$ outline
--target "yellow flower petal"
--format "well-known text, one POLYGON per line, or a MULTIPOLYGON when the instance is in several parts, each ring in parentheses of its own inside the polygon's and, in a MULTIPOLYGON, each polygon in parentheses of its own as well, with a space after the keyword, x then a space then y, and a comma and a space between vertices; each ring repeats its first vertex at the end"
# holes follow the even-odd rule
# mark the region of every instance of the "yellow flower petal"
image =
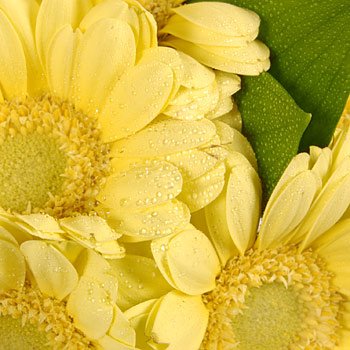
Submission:
POLYGON ((332 152, 329 148, 325 148, 321 149, 315 146, 311 146, 310 149, 310 163, 314 165, 312 165, 312 170, 317 173, 322 180, 323 184, 324 182, 325 184, 329 177, 331 168, 332 160, 332 152))
POLYGON ((130 323, 121 310, 116 306, 114 308, 114 315, 112 323, 108 333, 112 338, 124 344, 132 347, 135 346, 136 340, 136 334, 134 329, 130 325, 130 323))
POLYGON ((151 345, 158 349, 156 344, 170 344, 165 348, 168 350, 194 350, 199 348, 205 332, 208 320, 208 311, 203 304, 200 296, 188 296, 176 291, 167 294, 163 299, 158 307, 153 308, 146 326, 146 335, 152 337, 151 345), (151 318, 153 322, 148 322, 151 318))
POLYGON ((221 34, 231 36, 244 36, 252 40, 256 37, 260 23, 259 15, 249 10, 225 3, 206 2, 204 3, 199 3, 189 4, 175 8, 172 11, 187 20, 200 26, 204 29, 208 29, 221 34))
POLYGON ((0 241, 5 241, 14 245, 17 247, 18 247, 18 243, 12 234, 7 230, 4 227, 0 226, 0 241))
POLYGON ((308 214, 298 229, 295 239, 299 237, 305 237, 300 247, 300 251, 309 246, 311 242, 317 238, 336 223, 344 213, 350 203, 350 174, 350 156, 346 156, 340 165, 334 172, 318 196, 315 200, 313 205, 308 214))
POLYGON ((135 40, 133 32, 130 26, 125 22, 112 18, 104 18, 90 26, 82 37, 77 50, 76 58, 74 86, 75 106, 90 115, 94 115, 102 108, 106 101, 107 97, 117 81, 125 71, 134 65, 136 53, 135 40))
POLYGON ((46 90, 46 82, 35 46, 34 34, 38 11, 39 9, 38 3, 34 0, 0 0, 0 7, 8 17, 15 28, 18 36, 21 41, 24 53, 26 57, 27 77, 27 85, 28 93, 33 96, 41 96, 46 90))
POLYGON ((224 178, 225 172, 225 164, 221 162, 216 164, 213 168, 203 175, 191 181, 184 183, 182 190, 178 198, 180 200, 187 204, 187 205, 192 213, 206 206, 217 197, 220 193, 223 187, 225 182, 224 178))
POLYGON ((333 146, 330 148, 332 148, 333 158, 333 170, 337 168, 340 165, 344 158, 350 155, 350 128, 346 127, 345 129, 341 130, 334 140, 335 142, 333 146))
POLYGON ((17 225, 21 228, 26 231, 33 236, 36 236, 45 239, 57 240, 60 241, 64 239, 64 232, 59 225, 55 219, 49 215, 45 214, 35 214, 23 215, 15 214, 21 221, 17 222, 17 225))
POLYGON ((30 269, 33 274, 36 281, 41 292, 60 300, 66 297, 75 287, 78 281, 78 274, 73 266, 66 257, 55 248, 41 241, 28 241, 23 243, 22 242, 20 249, 25 257, 30 269))
POLYGON ((79 29, 74 32, 70 24, 66 24, 57 31, 50 42, 47 54, 46 68, 49 85, 52 92, 57 96, 63 100, 68 100, 73 102, 73 95, 74 97, 72 81, 73 83, 73 69, 76 56, 77 48, 81 39, 82 35, 81 31, 79 29))
POLYGON ((9 232, 11 232, 11 234, 16 240, 18 244, 20 244, 28 240, 29 240, 33 239, 32 235, 31 235, 26 231, 28 230, 24 230, 17 225, 18 220, 17 222, 14 217, 10 218, 6 218, 8 217, 0 215, 0 227, 2 227, 9 232))
POLYGON ((233 143, 234 139, 235 133, 231 127, 225 123, 220 121, 215 120, 213 121, 216 127, 217 133, 219 135, 220 139, 220 144, 223 145, 233 143))
POLYGON ((0 103, 3 103, 4 101, 3 95, 0 87, 0 103))
POLYGON ((215 125, 210 121, 205 119, 198 121, 182 121, 162 118, 157 120, 138 133, 125 139, 115 142, 111 150, 111 155, 123 158, 134 158, 138 157, 147 158, 175 153, 202 146, 209 142, 215 135, 215 125))
POLYGON ((65 230, 69 231, 71 235, 77 235, 87 240, 91 239, 90 240, 98 242, 104 242, 109 241, 120 238, 121 234, 114 231, 107 223, 102 217, 96 216, 79 215, 72 217, 67 217, 59 220, 60 226, 65 230))
POLYGON ((179 38, 190 41, 197 44, 216 45, 226 47, 235 45, 239 47, 247 44, 248 38, 241 36, 233 36, 231 32, 229 35, 222 34, 212 30, 206 29, 205 30, 199 25, 192 22, 182 17, 174 15, 167 22, 166 26, 159 31, 161 33, 166 33, 171 34, 179 38))
POLYGON ((304 218, 308 212, 318 190, 321 186, 321 180, 315 172, 307 170, 297 175, 295 178, 288 183, 269 206, 268 210, 265 210, 261 227, 258 240, 258 247, 262 250, 268 248, 276 247, 283 243, 288 236, 304 218))
POLYGON ((67 304, 67 310, 74 321, 74 325, 88 336, 89 338, 94 340, 103 337, 107 332, 111 325, 113 318, 113 306, 108 297, 108 295, 105 289, 93 279, 87 276, 82 276, 79 281, 78 285, 70 295, 67 304))
POLYGON ((217 82, 220 94, 220 97, 226 97, 231 96, 241 89, 241 80, 239 76, 235 74, 225 72, 221 71, 215 71, 215 75, 216 81, 217 82))
POLYGON ((42 66, 46 68, 47 51, 51 40, 56 31, 66 24, 71 24, 74 28, 77 24, 77 20, 75 10, 75 6, 78 0, 43 0, 40 6, 36 22, 36 27, 35 38, 37 50, 42 66))
POLYGON ((188 294, 195 295, 207 292, 215 287, 215 279, 220 270, 220 264, 214 249, 207 237, 201 232, 195 229, 193 226, 189 225, 187 229, 173 236, 159 239, 152 241, 151 246, 154 257, 163 275, 168 281, 171 280, 176 288, 188 294))
POLYGON ((13 289, 19 289, 23 287, 25 279, 26 272, 26 268, 24 258, 19 249, 13 244, 0 238, 0 291, 3 292, 13 289))
POLYGON ((21 42, 17 34, 10 21, 3 11, 0 8, 0 53, 1 51, 0 60, 0 84, 5 98, 10 99, 13 97, 20 97, 24 98, 26 96, 27 88, 27 76, 26 61, 21 42))
MULTIPOLYGON (((48 243, 52 246, 56 248, 58 250, 74 265, 78 257, 82 252, 85 248, 79 244, 73 241, 65 240, 63 241, 46 241, 46 243, 48 243)), ((75 268, 77 268, 76 265, 75 268)))
POLYGON ((219 117, 226 114, 232 110, 233 108, 233 101, 230 95, 226 97, 224 97, 220 98, 217 104, 214 109, 209 112, 205 117, 211 120, 219 117))
POLYGON ((152 207, 173 199, 181 192, 182 184, 182 178, 180 173, 176 167, 169 163, 164 162, 160 162, 153 165, 147 166, 141 166, 130 170, 125 173, 121 173, 108 177, 105 185, 96 198, 101 202, 103 206, 120 210, 129 211, 152 207))
POLYGON ((334 225, 331 229, 326 232, 318 239, 312 243, 312 246, 316 251, 327 263, 327 269, 333 272, 334 276, 331 283, 341 292, 349 296, 350 294, 350 269, 348 267, 350 263, 349 248, 350 250, 350 219, 343 220, 334 225))
POLYGON ((119 286, 117 299, 117 303, 120 308, 124 310, 147 300, 160 297, 171 290, 170 286, 163 277, 153 259, 135 255, 127 255, 122 259, 111 260, 110 263, 112 269, 111 272, 119 281, 119 286))
POLYGON ((125 254, 125 250, 124 247, 120 246, 118 242, 115 240, 111 241, 103 242, 98 242, 94 248, 97 252, 101 253, 104 258, 109 259, 118 259, 123 258, 125 254))
MULTIPOLYGON (((214 48, 206 47, 203 45, 194 44, 190 42, 171 37, 166 42, 166 44, 179 50, 183 51, 187 54, 190 55, 204 65, 226 72, 244 75, 258 75, 262 72, 268 70, 270 67, 270 63, 269 59, 265 59, 266 51, 265 47, 254 51, 259 54, 254 62, 243 62, 234 60, 235 55, 232 54, 228 57, 220 56, 218 52, 214 48)), ((238 48, 239 52, 237 56, 244 52, 244 48, 238 48)))
POLYGON ((260 216, 262 191, 259 176, 250 164, 234 167, 231 171, 227 187, 226 208, 226 214, 229 231, 235 245, 243 256, 245 251, 253 245, 255 239, 260 216))
MULTIPOLYGON (((139 33, 137 49, 137 60, 143 55, 143 51, 153 47, 156 47, 157 43, 157 26, 154 18, 149 12, 143 12, 138 14, 139 22, 139 33)), ((135 1, 140 7, 142 6, 139 3, 135 1)))
POLYGON ((227 124, 238 131, 241 132, 242 128, 242 120, 241 115, 236 104, 234 102, 233 104, 233 109, 229 112, 226 114, 221 116, 216 119, 217 121, 221 121, 227 124))
POLYGON ((168 99, 173 87, 174 75, 171 69, 168 65, 158 62, 153 62, 145 64, 138 65, 127 71, 116 84, 99 116, 99 121, 102 129, 103 137, 106 142, 114 141, 132 134, 146 126, 160 113, 168 99), (133 123, 129 122, 133 119, 133 123))
POLYGON ((242 154, 248 159, 256 171, 258 167, 256 158, 252 147, 248 141, 238 130, 234 129, 232 129, 234 135, 233 138, 233 142, 224 146, 224 149, 225 148, 231 152, 238 152, 242 154))
POLYGON ((149 240, 171 234, 183 229, 190 220, 190 212, 186 205, 175 199, 164 203, 163 204, 139 211, 123 212, 119 210, 111 209, 101 211, 107 213, 108 216, 107 221, 109 225, 119 232, 127 236, 123 236, 123 241, 134 241, 133 239, 129 240, 128 238, 134 238, 138 240, 149 240))
POLYGON ((204 88, 208 86, 214 82, 215 78, 215 73, 210 69, 204 66, 190 56, 180 51, 179 52, 180 58, 182 59, 184 67, 184 77, 182 83, 182 85, 188 88, 193 89, 191 88, 199 89, 204 88))
POLYGON ((96 341, 98 342, 94 343, 94 345, 96 345, 98 350, 135 350, 135 347, 124 344, 116 340, 112 337, 108 335, 106 335, 96 341))

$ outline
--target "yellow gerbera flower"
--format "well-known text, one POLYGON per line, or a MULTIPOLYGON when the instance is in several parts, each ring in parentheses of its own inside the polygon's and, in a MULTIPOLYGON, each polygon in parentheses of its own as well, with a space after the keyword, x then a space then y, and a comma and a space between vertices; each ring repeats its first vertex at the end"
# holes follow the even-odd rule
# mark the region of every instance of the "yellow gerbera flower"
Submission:
MULTIPOLYGON (((241 86, 237 75, 205 67, 193 58, 172 48, 158 46, 156 22, 150 13, 134 0, 108 0, 100 1, 78 0, 0 0, 0 292, 0 345, 6 349, 49 348, 85 349, 90 348, 115 349, 132 349, 136 346, 134 332, 116 302, 116 281, 105 258, 122 258, 126 249, 116 241, 122 239, 130 251, 144 243, 136 243, 190 231, 189 240, 203 240, 201 251, 215 252, 208 239, 190 225, 190 213, 200 210, 218 197, 225 184, 227 149, 233 149, 246 155, 256 168, 256 161, 250 145, 240 133, 241 123, 239 112, 231 97, 241 86)), ((204 281, 199 281, 194 293, 204 293, 213 288, 215 276, 219 267, 216 255, 211 254, 213 267, 209 277, 203 272, 204 281)))
MULTIPOLYGON (((116 241, 122 234, 124 241, 146 240, 166 235, 183 229, 190 221, 190 212, 202 208, 216 197, 223 187, 225 167, 223 160, 212 152, 211 147, 224 145, 233 135, 232 126, 240 129, 240 116, 230 96, 240 89, 240 79, 236 75, 206 68, 188 55, 157 44, 157 27, 154 18, 136 1, 110 0, 98 1, 96 6, 90 1, 64 1, 44 0, 39 4, 33 0, 0 0, 0 48, 3 53, 0 60, 0 163, 5 165, 0 169, 0 221, 7 225, 17 225, 39 238, 59 240, 70 238, 110 258, 123 257, 124 249, 116 241)), ((252 153, 249 144, 243 139, 235 143, 245 152, 252 153)))
POLYGON ((346 350, 350 347, 349 298, 350 294, 349 253, 350 219, 343 216, 350 203, 350 130, 348 126, 342 130, 338 130, 330 147, 322 149, 312 146, 310 154, 301 153, 293 159, 284 173, 271 196, 264 211, 260 225, 261 190, 258 175, 242 154, 230 151, 226 156, 227 173, 224 189, 218 197, 203 209, 193 214, 192 225, 188 226, 184 232, 154 240, 149 244, 139 243, 138 247, 127 248, 127 258, 112 262, 112 271, 122 285, 127 280, 131 281, 130 292, 119 294, 119 304, 135 329, 137 333, 136 346, 141 349, 167 349, 182 350, 209 349, 272 350, 321 349, 346 350), (147 274, 142 275, 145 266, 148 266, 147 274), (154 262, 159 268, 160 273, 155 270, 154 262), (207 234, 201 233, 195 226, 207 234), (135 281, 140 284, 139 290, 135 281))

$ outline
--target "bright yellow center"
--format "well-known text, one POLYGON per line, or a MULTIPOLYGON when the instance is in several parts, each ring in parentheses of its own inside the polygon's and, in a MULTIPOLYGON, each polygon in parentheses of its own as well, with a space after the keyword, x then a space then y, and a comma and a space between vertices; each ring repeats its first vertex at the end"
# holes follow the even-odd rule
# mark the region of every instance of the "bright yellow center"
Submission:
POLYGON ((325 263, 314 253, 310 250, 299 254, 297 246, 286 246, 275 249, 269 249, 262 251, 251 249, 243 256, 237 256, 229 261, 217 279, 216 288, 211 292, 204 295, 203 300, 209 311, 209 321, 206 333, 200 349, 207 350, 215 349, 228 350, 234 349, 241 350, 289 350, 293 349, 334 350, 339 340, 338 331, 340 327, 340 311, 343 299, 332 286, 332 274, 327 271, 325 263))
POLYGON ((297 340, 297 335, 300 330, 303 317, 303 308, 296 293, 293 288, 287 288, 281 283, 273 283, 265 284, 258 288, 249 288, 248 295, 245 301, 245 308, 242 314, 237 315, 232 322, 233 331, 235 335, 235 339, 239 344, 236 350, 272 350, 289 350, 289 345, 297 340))
POLYGON ((25 214, 39 212, 44 212, 57 217, 69 216, 79 213, 89 213, 94 211, 96 202, 95 198, 109 173, 109 145, 103 144, 100 130, 96 127, 96 121, 91 119, 68 103, 60 101, 50 96, 45 96, 40 99, 32 99, 8 101, 0 105, 0 206, 4 209, 25 214))
POLYGON ((35 133, 26 136, 19 134, 13 137, 8 137, 0 147, 0 163, 2 167, 0 174, 0 206, 5 209, 11 209, 21 213, 26 210, 29 202, 34 207, 42 207, 49 199, 49 193, 53 196, 60 194, 64 180, 63 176, 67 163, 67 156, 60 148, 59 142, 47 135, 42 135, 35 133))

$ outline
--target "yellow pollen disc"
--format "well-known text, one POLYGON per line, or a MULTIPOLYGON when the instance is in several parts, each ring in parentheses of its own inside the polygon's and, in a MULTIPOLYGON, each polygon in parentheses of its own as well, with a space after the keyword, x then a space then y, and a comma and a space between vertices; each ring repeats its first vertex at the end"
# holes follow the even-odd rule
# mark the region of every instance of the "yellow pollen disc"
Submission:
POLYGON ((82 350, 95 349, 92 343, 73 325, 72 320, 68 315, 66 309, 66 303, 63 301, 59 301, 43 296, 38 289, 34 288, 27 284, 22 291, 15 290, 4 293, 0 293, 0 350, 57 350, 61 349, 72 350, 82 350))
POLYGON ((0 107, 0 205, 3 209, 25 214, 40 212, 44 212, 57 217, 72 215, 78 213, 89 213, 94 210, 96 196, 109 173, 109 145, 103 144, 100 131, 96 126, 96 122, 74 108, 71 104, 62 102, 49 96, 38 99, 28 98, 24 100, 5 101, 0 107))
POLYGON ((159 31, 161 29, 164 27, 171 15, 170 10, 177 7, 181 5, 185 0, 139 0, 139 1, 145 8, 148 11, 153 15, 157 23, 157 27, 159 31))
POLYGON ((217 286, 213 291, 204 295, 203 300, 210 313, 206 334, 200 349, 212 350, 216 349, 227 350, 231 349, 242 350, 291 350, 304 349, 321 350, 334 349, 338 343, 338 331, 340 327, 340 316, 343 299, 331 285, 332 274, 326 270, 324 262, 310 250, 298 255, 296 246, 289 246, 276 249, 269 249, 260 252, 253 249, 249 250, 244 256, 238 256, 230 260, 217 279, 217 286))

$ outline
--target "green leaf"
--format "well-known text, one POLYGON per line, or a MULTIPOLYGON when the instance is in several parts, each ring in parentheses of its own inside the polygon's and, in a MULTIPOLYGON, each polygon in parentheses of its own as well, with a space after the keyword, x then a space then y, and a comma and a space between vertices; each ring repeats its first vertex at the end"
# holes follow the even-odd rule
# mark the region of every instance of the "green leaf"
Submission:
POLYGON ((330 141, 337 123, 343 111, 350 89, 350 7, 349 0, 231 0, 227 2, 243 7, 249 8, 259 14, 261 18, 261 24, 259 37, 271 49, 271 60, 272 64, 270 72, 287 90, 302 109, 312 114, 312 119, 301 141, 300 150, 307 151, 310 145, 327 146, 330 141))
POLYGON ((239 93, 235 95, 235 100, 238 104, 244 123, 243 133, 247 136, 255 151, 259 165, 259 174, 263 181, 264 193, 265 199, 269 197, 272 191, 290 160, 297 153, 300 139, 308 124, 311 116, 300 109, 285 89, 268 73, 264 73, 257 77, 242 77, 242 89, 239 93))

